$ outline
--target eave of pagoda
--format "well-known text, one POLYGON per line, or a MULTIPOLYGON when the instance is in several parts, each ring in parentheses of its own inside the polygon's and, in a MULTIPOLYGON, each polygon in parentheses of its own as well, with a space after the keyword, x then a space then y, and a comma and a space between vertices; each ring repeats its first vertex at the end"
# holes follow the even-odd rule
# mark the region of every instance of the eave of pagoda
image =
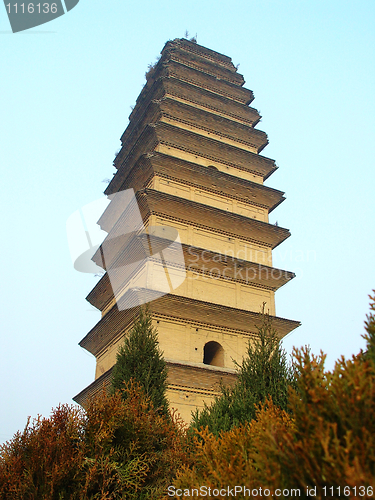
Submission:
POLYGON ((218 140, 215 138, 206 137, 195 132, 182 129, 171 124, 163 123, 157 123, 154 127, 159 140, 159 144, 167 148, 172 148, 183 153, 186 152, 195 157, 213 161, 216 164, 234 168, 255 174, 265 180, 277 169, 274 160, 265 157, 258 154, 218 140))
MULTIPOLYGON (((181 184, 201 189, 219 196, 223 196, 266 209, 269 213, 285 200, 283 192, 258 183, 234 177, 216 169, 206 167, 187 161, 171 157, 162 153, 155 152, 141 156, 130 172, 125 172, 125 178, 117 191, 120 191, 131 188, 137 191, 147 186, 155 176, 175 181, 181 184)), ((104 194, 114 194, 109 187, 104 194)))
POLYGON ((174 50, 177 49, 186 53, 187 54, 192 54, 199 57, 203 60, 207 61, 214 64, 215 66, 219 66, 236 73, 237 69, 233 64, 230 57, 203 46, 200 45, 185 38, 181 39, 176 39, 168 41, 165 45, 162 50, 161 55, 174 50))
MULTIPOLYGON (((150 302, 148 306, 152 317, 168 318, 196 326, 214 327, 238 334, 243 334, 256 339, 263 320, 262 314, 254 312, 170 294, 167 294, 150 302)), ((110 311, 100 320, 82 340, 79 345, 96 356, 108 345, 124 333, 139 315, 141 305, 120 311, 115 304, 110 311)), ((299 326, 300 322, 274 316, 270 316, 273 327, 277 332, 280 339, 299 326)), ((141 294, 143 290, 129 290, 124 300, 135 304, 137 294, 141 294)))
POLYGON ((161 64, 160 60, 154 69, 146 75, 147 81, 138 98, 137 103, 143 100, 155 81, 161 78, 171 78, 188 83, 200 89, 204 89, 212 93, 225 98, 236 101, 241 104, 248 105, 255 99, 252 91, 224 80, 219 80, 215 77, 197 70, 175 61, 170 61, 166 64, 161 64))
MULTIPOLYGON (((244 240, 253 242, 273 249, 290 236, 289 230, 284 228, 239 215, 223 210, 151 189, 144 189, 136 193, 136 200, 145 225, 151 215, 158 215, 167 220, 181 222, 231 237, 237 237, 244 240)), ((129 216, 128 210, 124 211, 117 221, 112 216, 110 203, 98 222, 102 230, 110 233, 115 222, 117 234, 124 234, 121 228, 126 226, 129 216)), ((129 210, 135 209, 132 205, 129 210)))
POLYGON ((166 123, 155 123, 147 126, 140 135, 134 146, 125 159, 121 161, 117 156, 114 163, 120 174, 113 178, 109 186, 109 192, 116 192, 119 188, 119 179, 123 179, 126 172, 130 171, 134 164, 142 154, 149 153, 163 149, 162 152, 177 158, 182 155, 187 155, 194 159, 194 163, 201 164, 210 164, 222 171, 230 171, 235 168, 239 175, 241 171, 257 176, 264 180, 268 178, 277 168, 274 160, 221 142, 166 123))
POLYGON ((259 154, 268 143, 267 135, 262 131, 253 128, 252 126, 240 124, 230 119, 218 116, 206 110, 198 109, 191 105, 174 100, 168 97, 165 97, 159 100, 154 100, 149 103, 140 121, 133 120, 129 125, 122 137, 123 146, 115 160, 120 162, 127 156, 134 145, 143 129, 149 124, 157 122, 162 122, 169 123, 175 126, 189 130, 201 135, 207 136, 222 142, 259 154))
POLYGON ((176 78, 181 81, 184 81, 196 86, 210 91, 214 93, 234 100, 246 105, 249 105, 254 99, 254 95, 252 91, 246 88, 224 80, 220 80, 214 76, 197 70, 195 68, 189 67, 179 62, 171 60, 160 72, 160 76, 164 75, 170 77, 176 78))
MULTIPOLYGON (((276 291, 295 277, 294 273, 257 263, 252 262, 200 248, 189 245, 181 244, 186 270, 191 272, 195 275, 200 275, 208 279, 220 280, 224 282, 236 282, 267 290, 276 291)), ((111 263, 108 258, 108 264, 116 268, 126 266, 134 254, 134 261, 138 261, 138 265, 131 269, 131 273, 126 280, 130 280, 149 259, 153 260, 149 253, 149 244, 147 234, 132 239, 114 256, 111 263)), ((99 281, 86 298, 93 306, 102 311, 108 308, 114 297, 108 274, 106 273, 99 281)), ((169 241, 154 237, 152 241, 152 248, 160 247, 161 251, 171 243, 169 241)), ((174 268, 175 263, 168 261, 168 255, 165 259, 165 264, 170 270, 174 268)))
MULTIPOLYGON (((161 77, 153 83, 153 84, 142 97, 142 99, 138 99, 134 108, 129 116, 130 123, 136 123, 141 120, 146 108, 152 100, 159 100, 166 96, 189 104, 201 109, 209 111, 220 116, 224 116, 240 123, 255 126, 261 118, 257 110, 233 100, 213 93, 208 90, 200 88, 187 82, 181 81, 175 78, 161 77)), ((120 140, 123 142, 123 135, 120 140)))
POLYGON ((113 366, 90 384, 78 394, 71 399, 84 408, 86 408, 88 403, 96 396, 103 391, 107 392, 111 385, 111 381, 113 366))
POLYGON ((178 46, 172 48, 163 50, 159 64, 162 65, 168 65, 172 63, 178 63, 184 66, 211 76, 218 80, 227 82, 234 85, 241 86, 245 83, 243 75, 237 72, 236 68, 232 65, 230 69, 224 66, 218 65, 206 58, 200 56, 199 54, 189 53, 185 50, 181 50, 178 46))
MULTIPOLYGON (((238 377, 234 369, 226 368, 222 368, 209 365, 205 365, 202 363, 189 363, 165 359, 168 371, 167 381, 168 389, 206 395, 219 395, 221 384, 228 385, 233 385, 238 377), (195 375, 187 378, 186 375, 187 369, 190 375, 195 375)), ((107 391, 110 387, 113 368, 110 368, 93 382, 72 399, 83 407, 85 407, 90 399, 94 397, 103 390, 107 391)))

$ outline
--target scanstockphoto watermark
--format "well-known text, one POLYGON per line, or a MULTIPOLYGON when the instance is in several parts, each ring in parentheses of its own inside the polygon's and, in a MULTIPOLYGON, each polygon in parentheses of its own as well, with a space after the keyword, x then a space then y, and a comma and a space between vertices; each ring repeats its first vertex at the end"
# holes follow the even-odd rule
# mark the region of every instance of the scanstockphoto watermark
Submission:
POLYGON ((305 497, 318 498, 323 498, 327 497, 334 498, 348 497, 353 498, 363 497, 370 498, 374 496, 374 490, 373 486, 349 486, 325 486, 320 488, 316 487, 306 486, 305 489, 297 488, 286 488, 282 489, 262 488, 263 487, 253 488, 244 486, 224 487, 213 488, 205 486, 201 486, 198 488, 189 488, 183 489, 170 486, 166 489, 169 497, 191 497, 209 497, 229 497, 237 497, 239 494, 241 497, 258 498, 256 497, 296 498, 301 497, 302 493, 305 497))
POLYGON ((262 283, 271 286, 275 286, 283 284, 295 277, 294 273, 266 265, 261 263, 245 261, 236 257, 234 253, 224 254, 189 246, 186 253, 186 261, 187 271, 190 271, 192 279, 219 279, 241 281, 247 284, 262 283))
POLYGON ((246 244, 237 249, 227 248, 223 253, 223 248, 207 250, 197 248, 193 246, 189 246, 187 253, 187 268, 194 273, 194 277, 198 277, 203 271, 206 278, 219 279, 221 278, 228 279, 234 276, 234 278, 249 283, 259 278, 263 280, 282 281, 287 281, 293 278, 298 280, 302 279, 306 264, 317 262, 317 255, 315 250, 299 249, 291 249, 281 255, 277 255, 276 261, 283 260, 293 272, 289 272, 278 268, 272 265, 273 260, 271 250, 266 248, 258 249, 251 245, 246 244))
POLYGON ((186 279, 186 269, 183 251, 178 231, 174 228, 167 226, 151 226, 145 227, 135 194, 133 189, 128 189, 90 203, 71 214, 66 224, 69 247, 74 268, 80 272, 103 276, 106 272, 119 310, 125 310, 149 302, 174 291, 186 279))
MULTIPOLYGON (((213 498, 222 497, 237 497, 237 496, 253 498, 260 497, 301 497, 301 491, 299 488, 291 489, 277 489, 273 490, 268 488, 253 488, 244 486, 224 487, 213 488, 205 486, 201 486, 198 488, 186 488, 188 489, 176 488, 170 485, 167 489, 168 496, 173 497, 191 498, 194 497, 215 497, 213 498)), ((307 487, 307 497, 309 492, 307 487)))
POLYGON ((79 2, 79 0, 67 0, 39 1, 34 2, 26 1, 12 1, 4 0, 4 3, 11 27, 13 33, 24 31, 49 22, 63 15, 73 9, 79 2))
POLYGON ((209 250, 181 244, 179 233, 175 228, 168 226, 151 226, 145 227, 135 193, 131 188, 100 199, 86 205, 72 214, 67 220, 67 233, 70 251, 74 267, 77 271, 96 274, 103 277, 102 285, 106 287, 110 284, 118 310, 125 310, 146 303, 173 292, 183 283, 187 276, 193 280, 226 280, 226 282, 239 282, 257 287, 266 287, 276 290, 295 277, 295 273, 268 265, 267 255, 272 251, 266 248, 256 256, 260 260, 251 262, 251 248, 247 246, 229 249, 224 253, 213 247, 209 250))
POLYGON ((257 281, 262 282, 285 282, 295 277, 294 273, 279 269, 267 267, 260 264, 252 264, 251 266, 244 264, 239 264, 235 262, 232 266, 216 267, 211 267, 201 263, 199 264, 188 264, 187 271, 191 271, 193 279, 210 279, 218 280, 222 279, 227 280, 241 281, 247 284, 253 283, 257 281))
MULTIPOLYGON (((242 260, 252 262, 261 262, 265 265, 271 266, 273 261, 287 262, 289 266, 294 264, 307 263, 313 263, 317 261, 317 252, 315 249, 299 248, 290 248, 286 250, 279 247, 272 251, 270 248, 265 247, 261 247, 255 244, 241 242, 240 248, 234 249, 234 239, 228 237, 228 248, 223 252, 221 248, 214 249, 212 250, 218 254, 216 258, 220 262, 229 258, 242 260), (229 244, 230 241, 232 245, 229 244)), ((192 247, 191 254, 192 256, 196 255, 196 251, 192 247)), ((203 255, 203 259, 212 257, 203 255)))

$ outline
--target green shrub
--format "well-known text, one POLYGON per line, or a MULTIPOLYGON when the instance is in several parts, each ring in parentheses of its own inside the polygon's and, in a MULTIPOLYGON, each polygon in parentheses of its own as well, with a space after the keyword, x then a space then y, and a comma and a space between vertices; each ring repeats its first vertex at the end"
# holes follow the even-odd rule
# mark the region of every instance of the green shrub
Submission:
POLYGON ((263 314, 262 324, 258 329, 259 338, 248 345, 247 354, 241 366, 237 364, 238 370, 238 380, 233 388, 222 387, 221 393, 210 406, 205 406, 203 410, 194 412, 191 428, 196 429, 203 427, 208 427, 209 431, 218 436, 222 430, 229 430, 234 427, 252 420, 255 416, 257 405, 270 397, 276 405, 288 412, 288 386, 295 386, 295 380, 293 368, 288 364, 286 355, 276 331, 272 326, 272 321, 269 315, 263 314))
POLYGON ((132 380, 136 382, 152 402, 155 409, 167 416, 169 407, 166 395, 167 385, 167 370, 166 363, 163 358, 163 354, 160 350, 156 329, 152 325, 152 320, 148 309, 141 309, 139 318, 135 322, 129 333, 125 338, 123 344, 120 348, 117 355, 117 360, 112 372, 112 391, 120 390, 123 397, 126 398, 127 394, 125 388, 132 380))
MULTIPOLYGON (((224 488, 245 485, 249 488, 269 488, 271 493, 278 489, 300 489, 300 498, 338 498, 342 496, 349 498, 373 498, 373 488, 375 484, 375 375, 373 360, 373 345, 375 298, 371 297, 371 312, 365 324, 367 333, 367 351, 349 360, 339 359, 331 372, 324 369, 325 355, 313 356, 307 348, 294 351, 296 387, 290 388, 288 413, 269 400, 259 406, 252 421, 222 432, 217 436, 205 429, 198 432, 194 442, 195 463, 182 469, 174 485, 179 488, 185 489, 207 485, 213 488, 224 488), (306 487, 316 488, 316 495, 307 494, 306 487)), ((240 494, 237 498, 249 498, 240 494)), ((219 495, 214 498, 228 498, 219 495)))

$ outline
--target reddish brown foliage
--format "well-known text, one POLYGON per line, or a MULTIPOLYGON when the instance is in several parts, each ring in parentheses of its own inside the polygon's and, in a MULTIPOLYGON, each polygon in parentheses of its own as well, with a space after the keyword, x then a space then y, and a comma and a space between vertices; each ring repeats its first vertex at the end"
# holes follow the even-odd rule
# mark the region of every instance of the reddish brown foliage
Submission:
POLYGON ((124 402, 119 392, 109 395, 104 392, 90 403, 85 414, 73 407, 61 406, 54 410, 50 418, 38 418, 21 433, 17 434, 12 440, 1 448, 0 459, 0 498, 17 500, 112 499, 159 498, 171 482, 177 470, 187 459, 184 430, 181 421, 173 417, 167 417, 154 410, 151 403, 136 386, 130 384, 127 388, 128 397, 124 402))
POLYGON ((2 446, 0 450, 0 498, 13 499, 26 499, 35 500, 59 498, 59 491, 65 491, 71 498, 75 498, 75 493, 79 480, 78 478, 83 457, 82 441, 83 437, 83 413, 77 409, 63 404, 53 411, 50 418, 37 417, 30 425, 29 421, 23 433, 18 432, 11 441, 2 446))

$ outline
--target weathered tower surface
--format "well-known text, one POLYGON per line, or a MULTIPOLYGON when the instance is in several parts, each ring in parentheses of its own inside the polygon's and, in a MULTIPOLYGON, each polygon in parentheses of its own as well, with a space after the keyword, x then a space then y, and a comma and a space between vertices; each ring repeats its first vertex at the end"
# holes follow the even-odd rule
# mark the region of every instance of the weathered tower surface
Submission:
MULTIPOLYGON (((149 70, 146 83, 129 118, 130 122, 121 139, 123 146, 113 162, 117 170, 105 193, 109 195, 133 188, 144 226, 170 226, 178 230, 185 262, 186 278, 178 288, 150 302, 149 307, 169 369, 168 396, 172 407, 177 408, 185 420, 190 421, 190 411, 212 401, 220 383, 231 384, 235 381, 235 361, 240 363, 246 352, 248 342, 256 338, 263 303, 273 318, 273 324, 281 339, 300 323, 275 316, 274 292, 294 277, 294 273, 272 268, 272 250, 290 236, 289 230, 268 223, 268 214, 284 200, 283 192, 267 187, 262 183, 277 169, 275 161, 259 154, 268 143, 267 134, 255 128, 260 119, 259 112, 248 105, 254 100, 253 92, 243 87, 244 79, 237 71, 230 58, 185 39, 177 39, 167 42, 156 65, 149 70)), ((88 295, 87 300, 102 312, 102 318, 79 344, 95 356, 97 360, 95 381, 73 399, 81 404, 108 382, 118 349, 139 313, 139 305, 119 311, 107 272, 88 295)), ((127 217, 116 209, 103 214, 98 224, 110 234, 116 221, 111 219, 127 217)), ((113 249, 118 258, 131 252, 131 242, 125 241, 113 249)), ((125 286, 124 293, 132 294, 131 288, 125 286)))

